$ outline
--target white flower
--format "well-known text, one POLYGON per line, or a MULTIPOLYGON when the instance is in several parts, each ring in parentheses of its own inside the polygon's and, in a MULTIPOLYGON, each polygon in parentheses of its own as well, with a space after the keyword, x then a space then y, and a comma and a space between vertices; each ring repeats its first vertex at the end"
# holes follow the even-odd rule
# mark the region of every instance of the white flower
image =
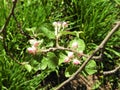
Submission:
POLYGON ((30 41, 29 39, 30 44, 35 47, 37 47, 38 46, 40 42, 35 39, 31 39, 30 41))
POLYGON ((78 42, 74 42, 73 44, 72 42, 72 48, 78 48, 78 42))
POLYGON ((35 55, 37 51, 36 47, 32 46, 32 47, 27 48, 28 53, 35 55))
POLYGON ((57 22, 53 22, 53 26, 56 27, 57 26, 57 22))
POLYGON ((59 35, 58 34, 60 31, 62 27, 64 29, 66 27, 68 27, 68 26, 67 22, 63 22, 57 21, 59 22, 53 22, 53 24, 55 31, 55 35, 59 35))
POLYGON ((65 57, 64 62, 66 63, 70 62, 70 58, 69 57, 65 57))
POLYGON ((74 53, 72 52, 68 52, 68 56, 69 58, 73 58, 74 57, 74 53))

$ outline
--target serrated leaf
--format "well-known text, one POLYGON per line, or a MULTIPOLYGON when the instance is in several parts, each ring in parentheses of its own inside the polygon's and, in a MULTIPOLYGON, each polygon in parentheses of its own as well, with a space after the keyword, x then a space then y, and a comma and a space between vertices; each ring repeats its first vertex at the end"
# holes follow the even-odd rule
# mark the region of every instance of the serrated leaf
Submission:
POLYGON ((27 71, 30 72, 31 72, 32 68, 31 65, 27 64, 24 65, 27 71))
POLYGON ((77 50, 80 51, 84 51, 85 49, 85 44, 83 40, 78 38, 73 39, 75 40, 70 41, 69 47, 72 48, 72 44, 75 42, 79 43, 78 44, 78 46, 77 50))
POLYGON ((56 67, 58 64, 58 59, 56 55, 54 53, 51 52, 47 53, 47 55, 48 63, 47 61, 48 65, 48 68, 52 68, 52 69, 56 68, 56 67))
POLYGON ((59 65, 64 62, 65 57, 68 57, 66 55, 61 52, 60 51, 59 57, 60 55, 59 61, 59 65))
POLYGON ((45 34, 44 35, 50 39, 55 39, 55 37, 54 32, 51 31, 47 28, 43 26, 41 28, 41 32, 45 34))
POLYGON ((51 42, 47 43, 46 47, 53 47, 54 44, 52 40, 51 42))
POLYGON ((40 69, 43 70, 47 68, 48 64, 48 59, 44 57, 43 58, 41 62, 40 69))
POLYGON ((90 75, 91 75, 97 72, 96 67, 97 66, 95 61, 93 60, 92 60, 89 62, 88 63, 85 68, 85 71, 90 75))

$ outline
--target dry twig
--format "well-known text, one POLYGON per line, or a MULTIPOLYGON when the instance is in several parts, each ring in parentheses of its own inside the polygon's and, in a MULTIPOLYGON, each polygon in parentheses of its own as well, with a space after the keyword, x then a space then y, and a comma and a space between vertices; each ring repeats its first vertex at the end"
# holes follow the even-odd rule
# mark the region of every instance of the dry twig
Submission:
POLYGON ((120 69, 120 66, 119 66, 114 69, 109 71, 105 71, 104 70, 103 75, 108 75, 112 74, 116 72, 120 69))
MULTIPOLYGON (((8 17, 6 20, 6 21, 1 31, 0 32, 1 33, 3 34, 2 41, 3 39, 3 45, 6 52, 13 60, 13 56, 8 52, 7 42, 6 44, 7 29, 6 29, 9 23, 12 16, 14 16, 14 11, 16 7, 17 1, 18 0, 12 0, 13 4, 12 8, 8 17)), ((19 64, 21 64, 18 60, 14 59, 14 61, 18 63, 19 64)))
POLYGON ((61 88, 65 85, 76 77, 84 68, 87 64, 98 51, 104 48, 106 44, 115 31, 117 31, 120 25, 120 22, 118 22, 115 26, 108 34, 98 47, 96 49, 87 59, 81 66, 72 76, 62 83, 57 87, 56 86, 55 90, 59 90, 61 88))
POLYGON ((14 12, 16 6, 17 0, 13 0, 13 6, 9 15, 1 31, 2 34, 3 32, 3 42, 4 48, 7 54, 8 49, 7 51, 7 49, 6 36, 7 32, 6 28, 8 25, 10 21, 11 16, 15 13, 14 12))

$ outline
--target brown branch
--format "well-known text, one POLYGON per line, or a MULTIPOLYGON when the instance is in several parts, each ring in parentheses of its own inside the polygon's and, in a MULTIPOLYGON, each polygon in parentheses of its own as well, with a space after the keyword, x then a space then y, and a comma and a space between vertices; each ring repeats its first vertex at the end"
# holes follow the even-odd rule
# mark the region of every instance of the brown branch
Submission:
POLYGON ((8 25, 10 21, 10 19, 14 12, 14 10, 16 6, 17 0, 14 0, 13 2, 13 6, 9 15, 8 18, 7 18, 5 23, 1 31, 2 34, 3 32, 3 45, 6 52, 6 54, 8 50, 7 49, 6 36, 7 32, 6 28, 8 25))
POLYGON ((115 26, 108 34, 98 47, 96 49, 87 59, 75 73, 68 79, 62 83, 57 87, 56 86, 55 90, 59 90, 61 88, 65 85, 76 77, 84 68, 87 64, 97 52, 103 48, 104 48, 105 45, 115 31, 117 31, 118 27, 119 29, 120 23, 119 21, 115 26))
POLYGON ((114 69, 109 71, 105 71, 104 70, 103 75, 108 75, 112 74, 116 72, 120 69, 120 66, 119 66, 114 69))
POLYGON ((33 39, 32 38, 29 34, 27 34, 22 30, 22 26, 21 25, 18 21, 14 13, 13 12, 13 17, 15 20, 17 24, 17 26, 19 29, 21 34, 25 36, 29 39, 33 39))
POLYGON ((13 58, 13 54, 12 56, 8 51, 7 45, 6 41, 7 31, 6 29, 10 21, 12 15, 13 16, 14 16, 14 12, 17 2, 17 0, 12 0, 13 4, 12 8, 8 17, 6 20, 6 21, 1 31, 0 32, 1 33, 3 34, 2 41, 3 39, 3 45, 6 52, 6 54, 8 54, 13 60, 19 64, 23 65, 19 62, 19 61, 13 58))
POLYGON ((76 52, 76 50, 72 50, 72 49, 59 46, 55 46, 57 47, 48 48, 50 49, 41 50, 42 53, 46 53, 52 51, 60 50, 64 50, 76 52))
MULTIPOLYGON (((79 54, 81 52, 79 52, 76 50, 70 49, 72 48, 67 48, 60 46, 55 46, 57 47, 47 48, 49 49, 40 50, 41 53, 46 53, 52 51, 61 50, 65 50, 73 52, 79 54)), ((98 55, 100 56, 94 56, 91 58, 98 61, 102 58, 102 54, 98 55)), ((83 56, 87 58, 90 56, 83 53, 81 53, 81 57, 82 56, 83 56)))

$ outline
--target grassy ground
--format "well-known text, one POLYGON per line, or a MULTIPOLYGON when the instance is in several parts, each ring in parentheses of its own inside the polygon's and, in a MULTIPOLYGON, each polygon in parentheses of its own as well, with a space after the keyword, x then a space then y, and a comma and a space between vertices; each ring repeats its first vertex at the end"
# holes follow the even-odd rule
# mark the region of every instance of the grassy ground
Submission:
MULTIPOLYGON (((38 40, 44 40, 40 48, 46 48, 54 46, 55 41, 54 29, 52 25, 53 21, 67 21, 69 25, 66 31, 73 32, 78 32, 75 34, 73 33, 69 35, 67 34, 61 37, 60 44, 67 45, 69 41, 76 37, 82 39, 85 43, 86 49, 85 47, 84 53, 88 55, 92 53, 94 49, 98 46, 105 37, 110 30, 114 27, 115 23, 120 20, 120 1, 118 0, 60 0, 18 0, 14 13, 15 17, 12 16, 9 23, 6 28, 6 37, 2 39, 4 36, 4 34, 0 33, 0 80, 0 84, 1 90, 31 90, 29 89, 36 90, 45 90, 50 89, 58 85, 62 82, 67 79, 64 74, 66 69, 70 65, 63 64, 57 65, 55 68, 51 66, 50 67, 43 64, 44 60, 49 59, 51 54, 40 54, 36 56, 30 55, 25 50, 30 46, 28 40, 32 38, 36 38, 38 40), (29 62, 30 65, 21 65, 15 62, 17 61, 22 62, 29 62), (4 43, 7 47, 5 48, 4 43), (32 70, 30 69, 32 66, 32 70)), ((76 77, 76 80, 71 82, 60 90, 88 90, 85 88, 89 88, 89 84, 94 86, 92 88, 97 89, 116 90, 120 90, 120 69, 115 73, 111 75, 105 76, 101 75, 101 72, 111 70, 118 66, 120 62, 120 28, 111 38, 107 44, 105 48, 104 56, 102 57, 103 61, 96 62, 96 67, 97 72, 91 75, 89 75, 84 69, 81 75, 87 80, 92 82, 87 84, 82 81, 81 77, 76 77), (95 83, 91 78, 96 79, 95 83)), ((11 0, 0 0, 0 29, 2 30, 3 27, 9 14, 13 4, 11 0)), ((65 52, 60 51, 56 51, 55 54, 57 58, 61 58, 58 55, 65 52)), ((99 56, 99 53, 95 54, 99 56)))

